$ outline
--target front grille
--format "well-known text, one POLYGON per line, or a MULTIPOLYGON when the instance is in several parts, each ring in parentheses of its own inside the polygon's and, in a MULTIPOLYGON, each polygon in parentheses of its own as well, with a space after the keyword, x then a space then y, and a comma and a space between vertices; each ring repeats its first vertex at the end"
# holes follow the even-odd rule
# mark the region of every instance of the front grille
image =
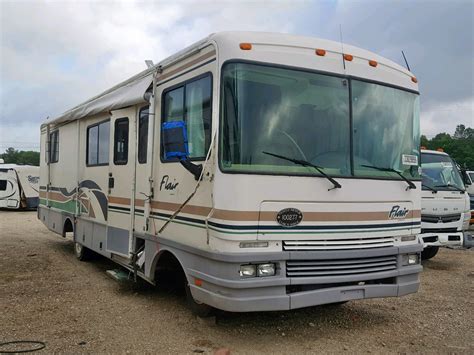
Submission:
POLYGON ((364 249, 390 247, 394 245, 394 238, 389 236, 387 237, 373 237, 351 238, 336 238, 326 239, 310 240, 288 241, 283 241, 283 249, 289 251, 314 251, 337 250, 343 250, 364 249))
POLYGON ((455 233, 457 232, 456 228, 429 228, 425 229, 421 229, 421 233, 455 233))
POLYGON ((388 271, 397 269, 397 259, 396 254, 392 256, 386 256, 365 258, 349 259, 321 260, 294 260, 286 262, 286 271, 287 277, 307 277, 344 276, 358 274, 365 274, 388 271))
POLYGON ((452 214, 448 215, 440 215, 442 216, 434 215, 423 215, 421 216, 421 220, 422 222, 431 223, 447 223, 454 222, 460 220, 461 216, 461 214, 452 214))

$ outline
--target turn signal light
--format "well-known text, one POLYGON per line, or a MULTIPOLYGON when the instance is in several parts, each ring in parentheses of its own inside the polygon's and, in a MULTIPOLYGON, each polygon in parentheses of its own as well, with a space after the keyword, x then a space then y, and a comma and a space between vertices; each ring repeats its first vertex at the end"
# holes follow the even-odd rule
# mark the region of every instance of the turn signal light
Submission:
POLYGON ((373 67, 376 67, 378 65, 377 61, 373 60, 369 60, 369 65, 373 67))
POLYGON ((353 55, 348 54, 344 54, 344 60, 348 61, 352 61, 353 59, 353 55))
POLYGON ((316 49, 315 52, 318 56, 325 56, 326 54, 326 50, 322 49, 316 49))
POLYGON ((413 76, 412 78, 411 76, 411 81, 414 83, 418 83, 418 82, 417 78, 413 76))
POLYGON ((239 46, 241 50, 251 50, 252 48, 252 44, 248 43, 239 43, 241 44, 239 46))

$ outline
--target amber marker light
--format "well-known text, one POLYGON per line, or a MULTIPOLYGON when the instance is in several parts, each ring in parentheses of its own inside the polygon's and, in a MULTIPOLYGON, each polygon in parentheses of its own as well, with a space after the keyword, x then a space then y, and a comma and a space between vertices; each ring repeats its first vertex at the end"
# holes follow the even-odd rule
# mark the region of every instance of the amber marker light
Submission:
POLYGON ((241 44, 239 46, 241 50, 251 50, 252 48, 252 44, 248 43, 239 43, 241 44))
POLYGON ((444 149, 442 148, 437 148, 436 150, 439 152, 444 152, 444 149))
POLYGON ((348 54, 344 54, 344 60, 348 61, 352 61, 353 59, 353 55, 348 54))
POLYGON ((376 67, 378 65, 377 61, 373 60, 369 60, 369 65, 373 67, 376 67))
POLYGON ((325 56, 326 54, 326 50, 322 49, 316 49, 315 51, 316 55, 321 56, 325 56))
POLYGON ((418 82, 417 78, 413 76, 412 78, 411 76, 411 81, 414 83, 418 83, 418 82))

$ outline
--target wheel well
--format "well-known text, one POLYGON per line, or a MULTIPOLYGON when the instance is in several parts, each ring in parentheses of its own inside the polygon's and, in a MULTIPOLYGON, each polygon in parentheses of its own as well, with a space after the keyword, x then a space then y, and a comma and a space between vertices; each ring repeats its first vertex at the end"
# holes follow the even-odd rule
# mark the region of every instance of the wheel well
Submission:
POLYGON ((66 233, 71 232, 75 231, 74 230, 73 224, 70 218, 66 218, 64 223, 62 235, 64 237, 66 237, 66 233))
POLYGON ((184 284, 184 278, 185 276, 183 268, 181 264, 174 254, 168 251, 163 251, 158 255, 158 259, 156 263, 154 275, 154 281, 158 284, 163 284, 181 288, 184 284))

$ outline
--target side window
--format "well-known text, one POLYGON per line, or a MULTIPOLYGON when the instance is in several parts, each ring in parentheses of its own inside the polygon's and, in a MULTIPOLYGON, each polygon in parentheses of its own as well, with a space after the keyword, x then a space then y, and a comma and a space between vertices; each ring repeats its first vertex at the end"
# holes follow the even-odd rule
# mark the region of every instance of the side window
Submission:
POLYGON ((7 187, 7 180, 0 180, 0 191, 5 191, 7 187))
POLYGON ((58 162, 59 158, 59 131, 57 130, 55 131, 50 133, 49 141, 49 145, 48 149, 49 153, 49 161, 50 163, 54 163, 58 162))
POLYGON ((119 165, 126 165, 128 161, 128 148, 129 126, 129 122, 128 118, 123 118, 115 120, 114 139, 114 164, 119 165))
POLYGON ((138 162, 141 164, 146 163, 147 159, 148 132, 149 112, 149 108, 145 107, 140 110, 139 116, 138 139, 138 162))
POLYGON ((110 125, 110 121, 106 121, 94 125, 88 126, 87 131, 87 155, 86 160, 87 166, 107 165, 109 162, 109 147, 110 125))
MULTIPOLYGON (((211 105, 212 85, 211 74, 207 74, 197 79, 193 79, 184 83, 180 86, 164 92, 162 99, 163 105, 163 122, 180 121, 184 121, 186 125, 190 158, 196 160, 200 160, 204 159, 209 148, 211 131, 211 105)), ((164 159, 164 152, 162 147, 162 159, 164 159)))

